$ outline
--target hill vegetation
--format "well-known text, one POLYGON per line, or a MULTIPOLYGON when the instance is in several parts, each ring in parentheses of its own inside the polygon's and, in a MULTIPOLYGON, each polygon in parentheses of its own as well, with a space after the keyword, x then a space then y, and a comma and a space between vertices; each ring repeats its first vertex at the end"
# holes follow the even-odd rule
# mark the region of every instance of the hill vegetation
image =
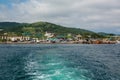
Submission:
POLYGON ((26 35, 30 34, 29 35, 40 33, 38 34, 42 34, 46 32, 46 31, 49 32, 56 33, 54 34, 61 35, 66 35, 70 33, 73 35, 81 34, 82 36, 86 36, 91 35, 91 37, 101 37, 100 35, 94 32, 88 30, 76 28, 70 28, 59 25, 53 24, 54 23, 42 22, 38 22, 29 24, 27 23, 23 23, 9 22, 0 22, 0 29, 3 29, 3 32, 8 32, 6 33, 10 32, 8 33, 13 33, 17 35, 24 35, 22 34, 26 35))

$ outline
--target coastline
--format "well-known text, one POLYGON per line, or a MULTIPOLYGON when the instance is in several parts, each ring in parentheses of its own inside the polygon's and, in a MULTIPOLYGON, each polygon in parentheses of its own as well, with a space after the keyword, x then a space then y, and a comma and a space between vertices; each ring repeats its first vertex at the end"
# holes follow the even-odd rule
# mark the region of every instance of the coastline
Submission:
POLYGON ((117 42, 116 41, 102 42, 97 42, 93 43, 87 42, 86 43, 80 42, 76 42, 70 41, 72 42, 0 42, 0 44, 117 44, 117 42))

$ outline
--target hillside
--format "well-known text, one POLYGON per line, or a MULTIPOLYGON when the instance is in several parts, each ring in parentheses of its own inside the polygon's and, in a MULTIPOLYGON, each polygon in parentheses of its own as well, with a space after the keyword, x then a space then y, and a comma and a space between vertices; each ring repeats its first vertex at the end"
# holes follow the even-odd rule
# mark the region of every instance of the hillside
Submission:
POLYGON ((68 34, 69 33, 74 34, 89 35, 100 36, 96 33, 88 30, 76 28, 70 28, 59 25, 53 24, 54 23, 42 22, 38 22, 29 24, 27 23, 23 23, 9 22, 0 22, 0 29, 3 29, 5 33, 6 32, 11 32, 20 33, 18 34, 22 33, 21 34, 26 31, 31 31, 35 33, 38 32, 47 32, 45 31, 52 32, 58 34, 68 34))
POLYGON ((54 23, 42 22, 36 22, 38 23, 33 23, 29 25, 32 27, 37 28, 41 28, 44 32, 47 31, 56 33, 61 34, 71 33, 74 34, 94 34, 94 32, 82 29, 74 28, 70 28, 59 25, 53 24, 54 23))
POLYGON ((0 29, 2 29, 6 32, 16 32, 21 31, 22 27, 23 26, 28 25, 26 23, 22 23, 12 22, 0 22, 0 29))

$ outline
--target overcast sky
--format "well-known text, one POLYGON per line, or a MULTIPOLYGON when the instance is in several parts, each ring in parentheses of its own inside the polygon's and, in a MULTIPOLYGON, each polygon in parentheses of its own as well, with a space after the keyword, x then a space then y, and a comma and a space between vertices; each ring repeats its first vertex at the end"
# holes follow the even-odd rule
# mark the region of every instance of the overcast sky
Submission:
POLYGON ((120 34, 120 0, 0 0, 0 22, 10 21, 11 22, 27 22, 31 23, 34 22, 43 21, 50 22, 68 27, 72 27, 85 29, 90 30, 97 32, 105 32, 116 33, 120 34))

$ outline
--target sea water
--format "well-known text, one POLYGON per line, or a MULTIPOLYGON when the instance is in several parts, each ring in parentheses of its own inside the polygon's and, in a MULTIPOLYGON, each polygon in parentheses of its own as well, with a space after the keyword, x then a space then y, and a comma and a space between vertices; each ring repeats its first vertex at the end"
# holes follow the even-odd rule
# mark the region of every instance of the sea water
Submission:
POLYGON ((0 80, 120 80, 120 45, 113 44, 107 45, 96 45, 88 44, 90 45, 76 44, 22 44, 16 45, 18 44, 1 44, 0 47, 0 80))

